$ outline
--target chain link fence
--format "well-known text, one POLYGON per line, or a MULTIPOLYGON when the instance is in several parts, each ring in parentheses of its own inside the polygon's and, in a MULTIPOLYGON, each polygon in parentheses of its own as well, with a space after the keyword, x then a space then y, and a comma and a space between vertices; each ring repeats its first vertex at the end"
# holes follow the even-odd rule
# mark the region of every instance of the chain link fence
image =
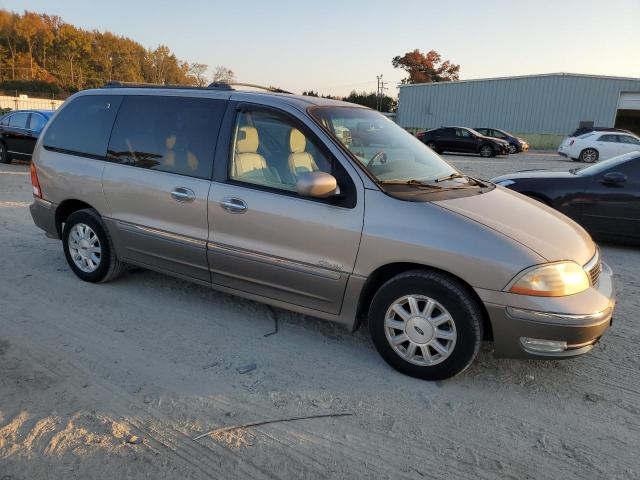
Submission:
POLYGON ((0 90, 0 110, 4 112, 16 110, 34 109, 49 110, 56 110, 70 94, 49 94, 42 92, 28 92, 16 90, 0 90))

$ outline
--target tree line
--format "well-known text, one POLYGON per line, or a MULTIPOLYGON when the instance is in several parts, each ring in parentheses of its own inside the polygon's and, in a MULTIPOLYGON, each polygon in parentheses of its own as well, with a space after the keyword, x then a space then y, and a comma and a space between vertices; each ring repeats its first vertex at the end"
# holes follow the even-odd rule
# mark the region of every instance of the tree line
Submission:
POLYGON ((65 22, 58 16, 26 11, 22 14, 0 9, 0 88, 52 92, 74 92, 82 89, 100 86, 111 80, 164 84, 205 85, 213 81, 222 81, 233 79, 233 71, 221 66, 216 68, 213 79, 207 76, 208 65, 199 63, 189 63, 179 59, 165 44, 153 49, 146 48, 136 41, 107 31, 103 32, 96 30, 88 31, 65 22))

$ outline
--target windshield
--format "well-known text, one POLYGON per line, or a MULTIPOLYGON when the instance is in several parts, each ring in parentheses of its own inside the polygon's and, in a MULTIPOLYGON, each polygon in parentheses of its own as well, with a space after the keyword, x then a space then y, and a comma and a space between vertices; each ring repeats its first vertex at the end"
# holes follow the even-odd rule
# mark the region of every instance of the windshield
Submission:
POLYGON ((626 162, 632 159, 639 158, 640 156, 640 152, 636 151, 614 157, 583 168, 573 170, 573 173, 580 175, 585 175, 590 176, 599 174, 611 168, 626 162))
POLYGON ((310 114, 353 154, 360 164, 374 177, 380 182, 397 181, 408 181, 431 182, 457 173, 457 171, 421 142, 396 124, 376 111, 355 107, 317 107, 310 110, 310 114))

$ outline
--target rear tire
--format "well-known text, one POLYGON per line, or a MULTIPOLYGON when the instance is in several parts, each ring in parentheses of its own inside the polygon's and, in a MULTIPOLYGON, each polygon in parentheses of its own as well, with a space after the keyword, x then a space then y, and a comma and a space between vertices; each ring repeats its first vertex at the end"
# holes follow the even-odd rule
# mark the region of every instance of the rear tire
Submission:
POLYGON ((461 283, 447 275, 438 272, 415 270, 398 275, 385 283, 374 296, 369 313, 369 329, 375 347, 386 362, 400 372, 413 377, 432 381, 450 378, 464 371, 477 356, 483 336, 482 311, 477 302, 461 283))
POLYGON ((2 142, 0 142, 0 164, 6 164, 10 163, 11 160, 8 154, 8 151, 5 144, 2 142))
POLYGON ((580 153, 579 160, 585 163, 594 163, 598 161, 599 157, 599 153, 596 149, 592 148, 586 148, 580 153))
POLYGON ((65 222, 62 237, 65 256, 72 271, 81 279, 88 282, 97 283, 106 282, 117 278, 126 268, 126 264, 117 259, 111 237, 99 214, 94 209, 82 209, 71 214, 65 222))

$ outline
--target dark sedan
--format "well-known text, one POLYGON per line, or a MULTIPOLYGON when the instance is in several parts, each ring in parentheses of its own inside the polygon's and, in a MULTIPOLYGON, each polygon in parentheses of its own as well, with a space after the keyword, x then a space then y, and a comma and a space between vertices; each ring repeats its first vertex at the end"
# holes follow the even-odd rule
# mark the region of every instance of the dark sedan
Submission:
MULTIPOLYGON (((595 237, 601 239, 640 242, 640 152, 636 151, 603 161, 584 168, 573 169, 568 172, 548 171, 525 171, 493 178, 493 182, 526 195, 547 204, 570 217, 580 224, 595 237)), ((549 232, 551 239, 554 232, 549 232)))
POLYGON ((509 143, 496 138, 486 137, 470 128, 462 127, 441 127, 418 134, 417 137, 433 150, 439 153, 445 152, 472 153, 479 154, 484 157, 492 157, 496 155, 505 154, 509 154, 509 143))
POLYGON ((12 158, 30 160, 37 140, 42 130, 54 112, 49 110, 19 110, 7 114, 0 119, 0 163, 9 163, 12 158))
POLYGON ((508 132, 507 131, 495 128, 490 128, 482 127, 473 129, 485 136, 496 138, 509 142, 509 152, 512 154, 528 151, 529 145, 527 141, 521 138, 515 136, 508 132))

